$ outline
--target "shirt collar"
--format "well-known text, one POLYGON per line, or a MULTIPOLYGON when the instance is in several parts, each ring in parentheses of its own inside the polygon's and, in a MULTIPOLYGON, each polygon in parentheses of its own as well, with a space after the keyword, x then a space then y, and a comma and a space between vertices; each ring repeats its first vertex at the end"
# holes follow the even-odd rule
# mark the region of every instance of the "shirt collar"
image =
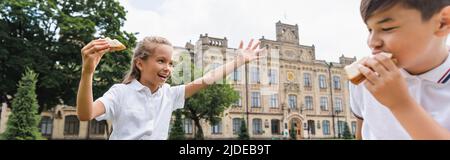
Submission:
MULTIPOLYGON (((147 87, 143 85, 138 81, 135 78, 129 85, 134 89, 137 91, 145 91, 143 90, 147 89, 151 92, 151 90, 147 87)), ((160 95, 161 91, 161 85, 158 90, 157 89, 156 93, 151 93, 153 95, 160 95)))
MULTIPOLYGON (((445 61, 445 62, 440 65, 432 70, 425 73, 417 76, 418 77, 435 83, 442 84, 450 83, 450 56, 448 56, 445 61)), ((404 77, 408 78, 409 77, 414 77, 414 76, 410 74, 403 69, 402 68, 402 73, 404 77)))

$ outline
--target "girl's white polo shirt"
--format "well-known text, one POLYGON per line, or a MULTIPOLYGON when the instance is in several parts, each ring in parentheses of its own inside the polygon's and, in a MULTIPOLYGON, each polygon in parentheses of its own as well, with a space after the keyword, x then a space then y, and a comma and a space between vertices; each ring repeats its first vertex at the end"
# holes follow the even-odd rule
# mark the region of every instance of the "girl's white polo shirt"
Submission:
POLYGON ((150 89, 142 84, 137 80, 133 80, 130 84, 115 84, 101 97, 98 100, 104 104, 105 108, 105 113, 97 117, 96 120, 112 120, 112 128, 113 130, 110 137, 111 140, 165 140, 168 138, 169 126, 172 114, 174 110, 184 107, 185 97, 185 86, 183 85, 172 87, 167 84, 162 85, 157 91, 156 93, 151 93, 150 89))
MULTIPOLYGON (((409 92, 413 97, 425 110, 430 116, 442 126, 450 131, 450 57, 445 62, 438 67, 424 74, 415 76, 410 74, 404 70, 401 70, 402 76, 407 80, 409 92)), ((377 101, 365 87, 363 84, 356 86, 350 83, 350 103, 352 111, 358 118, 363 119, 362 134, 362 138, 372 140, 376 139, 397 140, 408 140, 412 138, 410 136, 388 109, 377 101)))

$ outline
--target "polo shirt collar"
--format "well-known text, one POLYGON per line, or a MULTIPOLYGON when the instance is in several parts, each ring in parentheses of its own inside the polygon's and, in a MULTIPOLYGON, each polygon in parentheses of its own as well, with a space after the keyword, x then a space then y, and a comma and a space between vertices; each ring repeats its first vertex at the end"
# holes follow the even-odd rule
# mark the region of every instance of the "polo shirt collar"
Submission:
POLYGON ((450 83, 450 56, 448 56, 445 61, 445 62, 440 65, 432 70, 420 75, 415 76, 410 74, 406 71, 403 68, 401 71, 402 75, 406 78, 417 77, 421 79, 427 80, 438 84, 443 84, 450 83))
MULTIPOLYGON (((147 87, 141 84, 140 82, 135 79, 130 83, 130 86, 137 91, 142 91, 146 89, 147 88, 148 88, 151 93, 151 90, 147 87)), ((156 93, 152 93, 152 95, 159 95, 161 92, 161 85, 158 90, 157 89, 156 93)))

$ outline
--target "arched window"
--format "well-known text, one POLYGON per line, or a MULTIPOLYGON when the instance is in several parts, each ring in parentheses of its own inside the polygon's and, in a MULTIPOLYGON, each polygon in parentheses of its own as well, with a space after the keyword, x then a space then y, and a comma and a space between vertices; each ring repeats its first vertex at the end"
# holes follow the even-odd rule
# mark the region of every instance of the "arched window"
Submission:
POLYGON ((326 97, 320 97, 320 107, 322 111, 327 111, 328 109, 328 98, 326 97))
POLYGON ((92 120, 94 121, 90 121, 90 134, 94 134, 103 135, 105 132, 106 125, 106 121, 102 121, 92 120))
POLYGON ((255 120, 254 118, 252 122, 253 126, 253 133, 254 135, 258 135, 263 134, 262 125, 262 120, 258 118, 255 118, 255 120))
POLYGON ((330 122, 327 120, 322 121, 323 125, 322 123, 323 135, 330 135, 330 122))
POLYGON ((307 121, 308 125, 308 133, 312 134, 310 135, 315 135, 315 124, 314 120, 309 120, 307 121))
POLYGON ((277 135, 281 134, 280 129, 280 120, 276 119, 272 119, 271 121, 271 125, 272 135, 277 135))
POLYGON ((253 109, 254 108, 259 108, 261 107, 261 103, 260 100, 261 102, 261 97, 260 92, 251 92, 252 96, 251 95, 252 105, 251 103, 253 109))
POLYGON ((305 100, 306 110, 313 110, 313 100, 312 96, 305 96, 305 100))
POLYGON ((240 122, 244 119, 238 118, 233 118, 233 134, 237 135, 238 134, 239 134, 242 122, 240 122))
POLYGON ((51 117, 47 116, 43 116, 40 123, 40 131, 42 135, 47 137, 51 137, 52 133, 53 123, 53 119, 52 121, 51 117))
POLYGON ((297 96, 295 95, 289 95, 288 98, 288 102, 289 108, 293 109, 297 109, 297 96))
POLYGON ((273 108, 278 108, 278 94, 272 94, 270 97, 270 107, 273 108))
POLYGON ((221 134, 222 132, 222 122, 220 119, 217 123, 213 124, 211 124, 211 133, 214 134, 221 134))
POLYGON ((333 83, 334 89, 341 89, 341 85, 340 78, 339 76, 334 76, 333 79, 333 83))
POLYGON ((319 75, 319 88, 322 89, 326 89, 327 88, 326 83, 326 77, 323 75, 319 75))
POLYGON ((79 135, 79 123, 80 123, 76 115, 70 115, 65 117, 64 128, 64 135, 79 135))
POLYGON ((184 128, 184 132, 187 134, 192 134, 193 132, 193 124, 191 119, 187 118, 185 118, 183 122, 184 128))
POLYGON ((311 81, 311 74, 309 73, 304 73, 304 86, 307 87, 311 87, 312 86, 311 81))

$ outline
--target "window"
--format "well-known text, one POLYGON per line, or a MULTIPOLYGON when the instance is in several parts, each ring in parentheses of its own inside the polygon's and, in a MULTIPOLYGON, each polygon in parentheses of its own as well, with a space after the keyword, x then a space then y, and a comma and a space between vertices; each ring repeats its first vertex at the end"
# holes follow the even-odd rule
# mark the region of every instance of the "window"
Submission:
POLYGON ((311 81, 311 74, 307 73, 304 73, 304 86, 307 87, 311 87, 312 86, 311 81))
POLYGON ((343 111, 342 104, 342 99, 340 98, 335 98, 335 112, 342 112, 343 111))
POLYGON ((276 119, 272 119, 271 122, 271 127, 272 135, 277 135, 281 134, 280 131, 280 120, 276 119))
POLYGON ((323 136, 324 135, 330 135, 330 122, 327 120, 326 120, 322 121, 323 136))
POLYGON ((105 126, 106 122, 107 121, 101 121, 94 120, 90 121, 90 134, 96 134, 103 135, 105 132, 106 124, 105 126))
POLYGON ((327 97, 321 97, 320 100, 320 107, 322 111, 327 111, 328 109, 328 105, 327 107, 328 101, 327 97))
POLYGON ((309 120, 307 121, 308 125, 308 131, 311 135, 315 135, 315 125, 314 120, 309 120))
POLYGON ((79 133, 79 121, 77 117, 78 116, 72 115, 65 117, 64 128, 64 135, 78 135, 79 133))
POLYGON ((253 134, 257 135, 262 134, 263 130, 262 129, 262 120, 257 118, 253 119, 253 124, 252 122, 253 126, 253 134))
POLYGON ((341 89, 340 77, 339 76, 335 76, 334 75, 333 80, 334 89, 341 89))
POLYGON ((185 118, 183 122, 184 124, 184 132, 187 134, 192 134, 193 132, 193 127, 192 120, 188 118, 185 118))
POLYGON ((352 135, 355 135, 356 129, 356 121, 352 121, 351 124, 351 131, 352 135))
POLYGON ((278 94, 272 94, 270 98, 270 104, 271 108, 278 108, 278 94))
POLYGON ((326 89, 327 88, 326 85, 326 77, 323 75, 319 75, 319 88, 322 89, 326 89))
POLYGON ((50 117, 46 116, 43 116, 41 120, 40 127, 40 132, 41 132, 43 136, 48 136, 49 138, 52 134, 52 129, 53 121, 50 117))
POLYGON ((340 121, 339 119, 338 123, 337 132, 335 132, 339 134, 338 135, 340 138, 343 134, 344 130, 345 121, 340 121))
POLYGON ((216 124, 212 125, 211 129, 211 133, 214 134, 221 134, 222 132, 222 121, 218 121, 216 124))
POLYGON ((235 106, 241 107, 242 105, 242 96, 241 92, 237 91, 237 92, 239 96, 238 100, 235 102, 235 106))
POLYGON ((232 76, 232 80, 235 81, 240 81, 241 79, 241 75, 240 77, 241 74, 240 69, 235 69, 233 72, 232 76))
POLYGON ((253 67, 251 69, 251 82, 254 83, 260 83, 260 77, 259 68, 253 67))
POLYGON ((305 101, 306 109, 309 110, 313 110, 313 101, 312 96, 305 96, 305 101))
POLYGON ((258 92, 252 92, 252 106, 253 108, 257 108, 261 107, 260 102, 260 93, 258 92))
POLYGON ((277 71, 273 69, 270 69, 268 73, 269 80, 269 84, 277 84, 276 78, 278 77, 277 75, 277 71))
POLYGON ((293 109, 297 109, 297 96, 295 95, 289 95, 288 100, 288 102, 289 108, 293 109))
POLYGON ((233 134, 239 134, 242 122, 241 123, 242 119, 240 118, 233 118, 233 134))

